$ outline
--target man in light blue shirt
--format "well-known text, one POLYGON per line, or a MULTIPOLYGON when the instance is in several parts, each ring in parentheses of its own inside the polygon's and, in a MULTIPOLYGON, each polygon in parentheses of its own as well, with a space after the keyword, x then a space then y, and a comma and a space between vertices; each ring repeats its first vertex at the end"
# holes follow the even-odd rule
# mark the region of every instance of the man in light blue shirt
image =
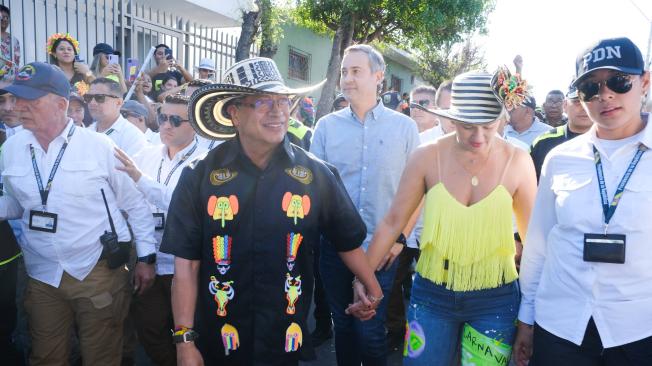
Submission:
MULTIPOLYGON (((409 156, 419 143, 418 132, 415 123, 408 117, 385 107, 378 99, 377 92, 384 78, 385 64, 382 56, 378 51, 367 45, 354 45, 345 50, 341 68, 340 88, 351 106, 325 116, 317 122, 310 151, 318 157, 337 167, 348 193, 366 225, 368 234, 362 246, 366 250, 377 224, 383 219, 390 206, 409 156)), ((336 339, 336 353, 338 365, 386 365, 386 348, 385 323, 387 301, 383 300, 371 320, 362 322, 345 313, 346 307, 352 303, 353 295, 351 285, 353 276, 330 246, 322 242, 320 264, 322 276, 333 317, 336 339)), ((396 269, 395 259, 403 248, 405 236, 397 239, 403 243, 394 245, 383 266, 376 274, 385 296, 389 295, 396 269)))
POLYGON ((513 109, 510 113, 510 122, 505 128, 505 136, 508 138, 515 138, 523 142, 528 146, 531 146, 533 141, 539 136, 546 132, 550 131, 552 127, 540 121, 535 115, 536 102, 533 97, 528 97, 522 105, 513 109))

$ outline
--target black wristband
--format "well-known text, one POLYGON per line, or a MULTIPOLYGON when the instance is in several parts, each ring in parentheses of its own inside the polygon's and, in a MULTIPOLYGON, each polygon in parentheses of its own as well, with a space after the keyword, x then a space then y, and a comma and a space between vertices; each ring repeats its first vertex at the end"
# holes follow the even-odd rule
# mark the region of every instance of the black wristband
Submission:
POLYGON ((156 263, 156 253, 153 253, 146 256, 137 258, 137 262, 141 262, 147 264, 152 264, 156 263))
POLYGON ((404 234, 402 232, 398 237, 395 242, 404 245, 404 246, 407 245, 407 240, 404 234))

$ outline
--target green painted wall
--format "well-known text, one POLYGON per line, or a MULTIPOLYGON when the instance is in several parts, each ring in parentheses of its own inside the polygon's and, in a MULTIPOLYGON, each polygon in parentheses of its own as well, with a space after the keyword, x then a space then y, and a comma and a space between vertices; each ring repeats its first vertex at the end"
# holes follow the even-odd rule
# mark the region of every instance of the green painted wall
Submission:
MULTIPOLYGON (((316 34, 307 29, 296 26, 292 24, 287 24, 283 26, 283 37, 279 43, 278 50, 273 59, 276 63, 285 80, 286 84, 291 87, 302 87, 315 84, 324 79, 326 74, 332 46, 332 38, 316 34), (310 74, 309 81, 307 82, 289 77, 289 55, 291 47, 302 53, 310 55, 310 74)), ((385 59, 387 66, 385 77, 388 89, 391 85, 391 79, 392 75, 402 80, 402 84, 400 92, 408 92, 413 88, 412 77, 412 72, 406 67, 386 57, 385 59)), ((320 94, 319 90, 316 94, 311 96, 317 100, 320 94)))
MULTIPOLYGON (((282 74, 287 85, 294 88, 307 86, 315 84, 319 82, 325 78, 332 45, 332 40, 328 37, 316 34, 309 30, 291 24, 283 25, 283 38, 280 40, 277 52, 273 58, 282 74), (308 83, 302 80, 293 79, 288 76, 289 72, 289 60, 290 46, 302 53, 310 55, 310 75, 308 83)), ((311 95, 317 100, 321 91, 317 91, 317 95, 311 95)))

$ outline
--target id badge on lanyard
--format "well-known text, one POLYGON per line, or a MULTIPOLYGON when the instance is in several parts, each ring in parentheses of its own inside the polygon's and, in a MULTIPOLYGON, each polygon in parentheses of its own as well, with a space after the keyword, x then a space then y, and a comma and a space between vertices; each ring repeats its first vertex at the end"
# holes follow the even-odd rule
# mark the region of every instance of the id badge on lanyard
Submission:
POLYGON ((644 145, 640 145, 621 180, 617 188, 611 203, 609 203, 603 169, 600 155, 595 146, 593 147, 596 170, 600 192, 604 218, 604 233, 584 233, 583 257, 584 261, 591 262, 614 263, 622 264, 625 263, 626 253, 626 235, 620 234, 608 233, 608 225, 616 210, 624 192, 626 186, 641 158, 643 154, 647 149, 644 145))

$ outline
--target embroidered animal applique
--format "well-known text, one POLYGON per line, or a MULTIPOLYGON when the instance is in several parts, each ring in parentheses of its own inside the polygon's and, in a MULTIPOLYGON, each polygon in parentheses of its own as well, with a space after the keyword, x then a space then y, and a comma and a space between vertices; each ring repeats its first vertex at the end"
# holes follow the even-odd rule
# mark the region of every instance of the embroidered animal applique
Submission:
POLYGON ((215 236, 213 239, 213 251, 215 263, 217 264, 217 268, 220 274, 224 275, 230 269, 231 259, 231 250, 233 238, 227 234, 223 236, 215 236))
POLYGON ((292 271, 294 267, 298 251, 304 237, 299 233, 288 233, 287 238, 286 249, 287 267, 289 271, 292 271))
POLYGON ((286 299, 288 301, 288 305, 286 309, 287 314, 291 315, 296 313, 296 303, 302 293, 301 284, 301 276, 293 277, 287 272, 286 277, 285 287, 286 299))
POLYGON ((207 207, 208 213, 214 220, 221 220, 221 227, 224 228, 226 220, 230 221, 233 220, 234 216, 237 215, 239 208, 238 200, 235 195, 231 195, 228 197, 223 197, 210 196, 207 207))
POLYGON ((302 219, 309 214, 311 204, 309 196, 305 195, 301 196, 294 194, 290 192, 286 192, 283 197, 282 204, 282 208, 289 218, 293 218, 295 226, 299 220, 297 219, 302 219))
POLYGON ((222 326, 221 331, 221 335, 226 357, 232 351, 237 350, 240 344, 239 335, 237 328, 227 323, 222 326))
POLYGON ((227 310, 226 308, 229 301, 233 299, 235 293, 234 289, 232 285, 234 281, 221 282, 216 279, 215 276, 211 276, 211 280, 209 283, 209 289, 210 293, 214 296, 214 299, 217 304, 217 310, 216 312, 218 316, 223 317, 227 316, 227 310))
POLYGON ((286 331, 285 348, 285 352, 292 352, 298 350, 301 346, 303 342, 302 330, 298 324, 293 322, 289 326, 286 331))

